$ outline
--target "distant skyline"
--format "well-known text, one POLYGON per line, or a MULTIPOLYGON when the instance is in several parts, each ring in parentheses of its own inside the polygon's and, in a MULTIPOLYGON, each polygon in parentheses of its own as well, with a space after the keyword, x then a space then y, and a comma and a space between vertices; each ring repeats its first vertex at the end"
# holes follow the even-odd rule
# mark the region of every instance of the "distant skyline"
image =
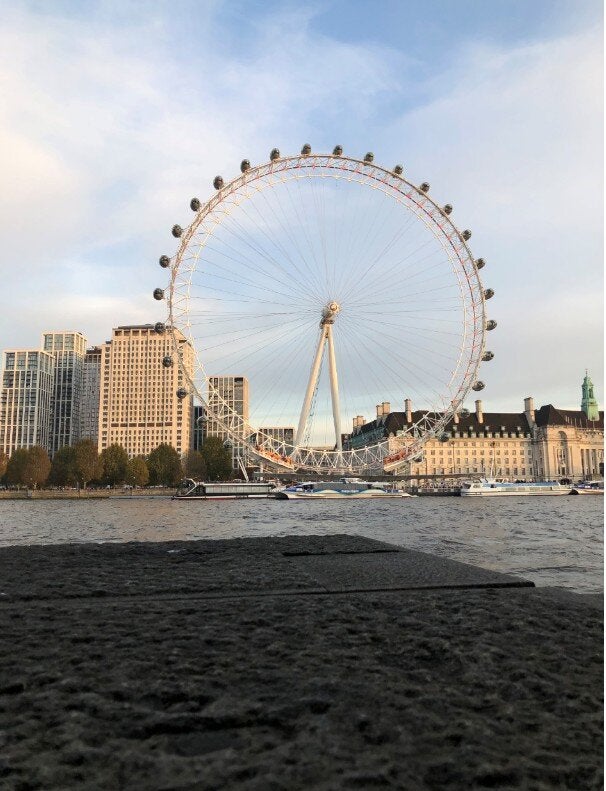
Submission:
POLYGON ((241 158, 264 162, 273 146, 292 154, 308 141, 315 151, 330 151, 337 142, 353 157, 372 149, 379 164, 403 163, 412 182, 430 181, 432 198, 453 204, 456 225, 473 230, 471 249, 488 262, 481 279, 496 292, 488 313, 499 322, 489 341, 496 359, 482 367, 483 401, 489 411, 521 411, 523 396, 564 408, 579 409, 583 376, 588 369, 603 409, 603 9, 598 0, 452 1, 314 2, 302 9, 287 2, 128 2, 119 5, 109 2, 9 2, 3 7, 0 54, 4 91, 0 122, 0 155, 5 188, 0 196, 2 295, 0 317, 0 348, 38 347, 44 330, 80 330, 93 346, 110 338, 112 327, 165 319, 164 306, 151 298, 154 287, 166 285, 166 273, 157 266, 158 255, 176 250, 170 226, 190 222, 189 199, 210 197, 213 176, 235 177, 241 158))

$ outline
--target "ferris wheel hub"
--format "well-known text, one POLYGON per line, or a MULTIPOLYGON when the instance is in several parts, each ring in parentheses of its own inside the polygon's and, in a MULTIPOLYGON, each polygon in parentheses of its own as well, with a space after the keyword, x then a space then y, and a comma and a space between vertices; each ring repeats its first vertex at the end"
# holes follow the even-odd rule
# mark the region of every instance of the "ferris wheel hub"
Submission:
POLYGON ((340 312, 341 308, 340 304, 335 301, 331 301, 323 308, 322 313, 322 318, 319 326, 324 326, 328 324, 333 324, 335 320, 337 314, 340 312))

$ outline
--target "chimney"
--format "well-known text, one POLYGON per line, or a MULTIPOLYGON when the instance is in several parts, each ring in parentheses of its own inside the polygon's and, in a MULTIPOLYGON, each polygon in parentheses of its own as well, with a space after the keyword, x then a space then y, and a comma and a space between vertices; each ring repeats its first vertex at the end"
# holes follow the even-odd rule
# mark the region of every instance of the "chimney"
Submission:
POLYGON ((381 404, 377 405, 376 406, 376 415, 377 419, 381 417, 382 415, 383 405, 381 404))
POLYGON ((535 415, 534 402, 532 397, 528 397, 524 399, 524 409, 526 418, 531 429, 535 424, 535 415))
POLYGON ((459 423, 459 415, 458 411, 455 411, 453 417, 453 422, 455 425, 459 423))
POLYGON ((390 402, 382 402, 382 413, 385 417, 385 415, 389 415, 391 411, 391 407, 390 402))
POLYGON ((364 424, 365 420, 363 416, 359 415, 353 418, 353 429, 359 428, 360 427, 364 424))
POLYGON ((412 412, 411 399, 407 398, 404 403, 405 407, 406 419, 407 424, 412 422, 412 412))
POLYGON ((482 424, 484 421, 482 403, 483 402, 479 399, 475 401, 476 412, 476 416, 478 423, 482 424))

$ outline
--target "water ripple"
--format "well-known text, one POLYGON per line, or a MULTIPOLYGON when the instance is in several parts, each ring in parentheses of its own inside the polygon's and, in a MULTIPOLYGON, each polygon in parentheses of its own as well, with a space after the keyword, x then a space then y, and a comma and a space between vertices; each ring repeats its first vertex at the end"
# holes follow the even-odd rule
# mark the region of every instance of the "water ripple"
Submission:
POLYGON ((558 498, 518 498, 506 501, 457 498, 420 498, 380 502, 363 500, 345 502, 333 500, 313 502, 261 501, 174 502, 168 498, 134 497, 97 500, 43 501, 20 501, 0 500, 0 545, 68 543, 215 539, 235 537, 351 533, 525 577, 540 585, 555 585, 582 592, 600 592, 603 582, 603 498, 562 497, 558 498))

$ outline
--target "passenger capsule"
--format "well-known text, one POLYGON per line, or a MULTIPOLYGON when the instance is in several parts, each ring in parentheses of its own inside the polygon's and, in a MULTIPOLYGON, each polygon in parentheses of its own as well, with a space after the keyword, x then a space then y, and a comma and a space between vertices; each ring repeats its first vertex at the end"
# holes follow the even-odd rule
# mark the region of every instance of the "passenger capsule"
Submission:
POLYGON ((472 235, 471 231, 467 229, 462 232, 462 238, 466 241, 470 239, 472 235))
POLYGON ((270 159, 271 161, 275 161, 279 159, 280 157, 280 153, 279 149, 275 148, 273 148, 270 153, 270 159))
POLYGON ((190 202, 190 207, 192 211, 197 212, 198 212, 201 206, 199 199, 195 198, 193 198, 190 202))
POLYGON ((402 175, 403 171, 403 166, 398 164, 393 169, 393 173, 397 175, 402 175))
POLYGON ((166 268, 169 267, 170 263, 170 259, 167 255, 162 255, 159 259, 159 263, 162 268, 166 268))
POLYGON ((426 182, 424 182, 420 185, 419 189, 423 192, 426 193, 428 192, 430 188, 430 184, 426 182))
POLYGON ((446 204, 443 208, 443 213, 447 215, 449 215, 452 213, 453 209, 452 205, 448 204, 446 204))
POLYGON ((158 322, 154 325, 154 329, 157 334, 164 334, 166 327, 165 329, 165 324, 162 322, 158 322))
POLYGON ((485 261, 483 258, 479 258, 475 260, 475 264, 477 269, 482 269, 485 265, 485 261))
POLYGON ((251 165, 249 160, 245 159, 241 161, 240 168, 240 169, 242 173, 246 172, 250 169, 251 165))
POLYGON ((486 322, 486 330, 490 331, 496 328, 497 327, 497 323, 496 321, 491 319, 486 322))
POLYGON ((481 381, 479 380, 472 385, 472 390, 476 391, 477 392, 482 390, 485 388, 485 384, 481 381))
POLYGON ((374 154, 372 152, 368 152, 364 157, 364 162, 369 163, 369 164, 373 162, 374 158, 374 154))
POLYGON ((174 225, 172 229, 172 235, 176 238, 182 237, 181 236, 184 230, 178 225, 174 225))
POLYGON ((494 358, 494 354, 490 351, 485 351, 482 356, 482 361, 487 362, 493 359, 494 358))
POLYGON ((213 181, 213 185, 216 190, 218 190, 222 189, 224 185, 224 181, 222 177, 217 175, 213 181))
POLYGON ((461 418, 465 418, 469 417, 470 413, 469 409, 465 408, 461 408, 459 412, 459 417, 461 418))
POLYGON ((181 387, 176 391, 176 395, 179 400, 183 400, 187 395, 187 391, 185 388, 181 387))
POLYGON ((443 432, 439 437, 439 441, 443 443, 448 442, 450 438, 450 436, 447 432, 443 432))
POLYGON ((494 295, 494 290, 490 288, 489 288, 484 291, 484 297, 486 300, 491 299, 494 295))
POLYGON ((301 153, 303 156, 307 156, 311 154, 311 148, 310 144, 307 144, 307 143, 302 146, 301 153))
POLYGON ((343 154, 343 150, 342 146, 338 145, 334 147, 333 151, 333 155, 336 156, 340 156, 343 154))
POLYGON ((170 355, 166 355, 163 359, 162 361, 162 365, 166 368, 168 368, 172 367, 173 363, 172 357, 170 355))
POLYGON ((163 299, 164 297, 164 290, 160 288, 157 288, 153 290, 153 298, 159 301, 163 299))

